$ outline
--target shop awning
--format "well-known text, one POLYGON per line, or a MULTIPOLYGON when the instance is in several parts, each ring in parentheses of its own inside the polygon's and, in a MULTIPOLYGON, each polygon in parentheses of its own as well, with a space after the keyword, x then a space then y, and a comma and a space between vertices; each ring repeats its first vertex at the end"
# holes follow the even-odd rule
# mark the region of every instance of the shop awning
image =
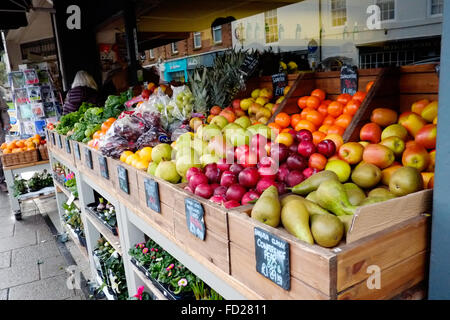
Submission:
POLYGON ((29 25, 28 24, 26 14, 30 9, 32 7, 31 0, 2 0, 0 3, 0 30, 6 30, 15 29, 29 25))

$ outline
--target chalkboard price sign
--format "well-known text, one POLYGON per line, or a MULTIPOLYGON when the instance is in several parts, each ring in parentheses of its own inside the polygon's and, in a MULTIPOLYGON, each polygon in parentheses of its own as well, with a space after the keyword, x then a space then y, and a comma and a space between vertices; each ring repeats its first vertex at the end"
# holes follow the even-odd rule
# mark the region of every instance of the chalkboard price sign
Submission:
POLYGON ((66 152, 69 154, 71 154, 71 149, 70 140, 66 138, 65 141, 66 152))
POLYGON ((256 267, 257 272, 258 272, 279 286, 286 290, 290 290, 290 264, 289 243, 282 239, 256 226, 254 230, 255 245, 256 267))
POLYGON ((253 74, 257 68, 259 63, 259 59, 250 55, 247 55, 244 60, 242 64, 239 69, 245 76, 245 77, 250 78, 253 74))
POLYGON ((92 154, 90 149, 86 148, 84 149, 85 153, 85 160, 89 169, 93 170, 92 154))
POLYGON ((51 133, 52 141, 53 145, 56 146, 56 143, 55 136, 54 132, 51 133))
POLYGON ((161 213, 158 183, 152 179, 147 179, 147 177, 144 181, 145 190, 147 207, 158 213, 161 213))
POLYGON ((348 93, 346 94, 354 95, 358 90, 358 78, 357 67, 355 66, 344 65, 341 69, 340 82, 341 80, 341 93, 348 93))
POLYGON ((58 135, 58 146, 61 150, 63 148, 62 143, 61 137, 62 136, 58 135))
POLYGON ((119 165, 120 166, 117 166, 118 175, 119 185, 121 190, 126 193, 129 194, 129 187, 128 174, 127 169, 119 165))
POLYGON ((187 226, 189 230, 193 235, 202 240, 206 239, 205 238, 206 230, 204 219, 204 210, 200 202, 194 199, 189 198, 185 198, 185 212, 186 216, 187 226))
POLYGON ((81 156, 80 147, 78 143, 76 142, 74 142, 75 148, 75 154, 78 160, 81 160, 81 156))
POLYGON ((288 82, 287 75, 284 73, 278 73, 280 74, 276 74, 272 75, 273 93, 274 97, 277 97, 284 96, 284 88, 288 86, 288 82))
POLYGON ((100 172, 102 177, 109 180, 109 174, 107 162, 107 158, 100 155, 99 154, 98 159, 100 168, 100 172))

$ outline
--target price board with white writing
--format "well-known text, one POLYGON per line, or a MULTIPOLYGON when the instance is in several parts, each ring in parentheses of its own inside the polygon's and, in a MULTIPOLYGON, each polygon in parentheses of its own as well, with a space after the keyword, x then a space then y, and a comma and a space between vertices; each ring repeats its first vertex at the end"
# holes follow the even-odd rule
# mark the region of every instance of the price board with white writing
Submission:
POLYGON ((152 179, 146 178, 144 181, 146 200, 147 207, 158 213, 162 213, 161 212, 159 193, 159 187, 157 182, 152 179))
POLYGON ((99 155, 98 158, 100 170, 101 176, 106 179, 109 180, 109 172, 108 168, 107 161, 106 157, 99 155))
POLYGON ((185 198, 185 212, 187 225, 188 229, 193 235, 202 240, 205 240, 206 230, 204 218, 204 211, 203 207, 200 202, 194 199, 189 198, 185 198))
POLYGON ((119 165, 118 167, 117 165, 118 176, 118 180, 120 189, 127 194, 129 194, 129 188, 128 173, 127 169, 119 165))

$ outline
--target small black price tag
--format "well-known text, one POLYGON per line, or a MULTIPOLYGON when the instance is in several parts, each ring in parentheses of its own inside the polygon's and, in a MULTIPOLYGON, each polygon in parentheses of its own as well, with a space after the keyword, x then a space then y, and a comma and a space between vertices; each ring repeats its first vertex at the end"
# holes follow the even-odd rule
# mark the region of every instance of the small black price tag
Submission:
POLYGON ((109 174, 107 162, 107 158, 100 155, 99 154, 98 158, 100 169, 101 176, 106 179, 109 180, 109 174))
POLYGON ((152 179, 145 178, 144 183, 146 197, 146 201, 148 208, 149 208, 156 212, 161 213, 160 201, 159 194, 159 187, 157 182, 152 179))
POLYGON ((65 142, 66 152, 69 154, 71 154, 71 149, 70 140, 67 138, 66 137, 65 142))
POLYGON ((185 198, 185 212, 186 216, 187 226, 189 230, 193 235, 202 240, 206 239, 205 238, 206 230, 204 219, 204 210, 200 202, 194 199, 189 198, 185 198))
POLYGON ((81 155, 79 143, 75 142, 74 141, 75 150, 75 154, 77 158, 77 159, 81 161, 81 155))
POLYGON ((54 132, 51 133, 52 141, 53 145, 56 146, 56 143, 55 136, 54 132))
POLYGON ((259 64, 259 60, 258 57, 254 57, 250 55, 247 55, 244 60, 242 64, 239 69, 244 74, 246 78, 250 78, 256 70, 259 64))
POLYGON ((279 286, 286 290, 290 290, 290 262, 289 243, 282 239, 260 228, 255 227, 254 232, 255 245, 256 267, 257 272, 258 272, 279 286))
POLYGON ((119 185, 121 190, 126 193, 129 194, 129 187, 128 174, 127 169, 119 165, 118 167, 117 165, 118 175, 119 185))
POLYGON ((358 76, 357 67, 355 66, 344 65, 341 69, 340 79, 341 83, 341 93, 348 93, 346 94, 354 95, 358 90, 358 76))
POLYGON ((61 150, 63 148, 62 144, 62 140, 60 135, 58 135, 58 146, 61 150))
POLYGON ((87 148, 84 149, 85 153, 85 160, 88 167, 89 168, 92 170, 93 170, 93 166, 92 155, 91 150, 90 150, 87 148))
POLYGON ((273 93, 274 97, 277 97, 284 96, 284 88, 288 86, 288 82, 287 75, 284 73, 278 73, 280 74, 276 74, 272 75, 273 93))

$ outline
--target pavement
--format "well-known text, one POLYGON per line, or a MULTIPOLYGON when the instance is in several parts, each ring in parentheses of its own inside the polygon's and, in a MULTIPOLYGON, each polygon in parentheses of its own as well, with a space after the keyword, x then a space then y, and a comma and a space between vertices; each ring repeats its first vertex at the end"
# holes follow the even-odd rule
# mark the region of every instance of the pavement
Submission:
POLYGON ((55 197, 33 200, 22 203, 22 220, 17 222, 11 212, 8 195, 0 191, 0 300, 87 300, 86 288, 82 280, 79 290, 68 284, 74 277, 70 275, 70 271, 81 272, 78 278, 88 280, 90 277, 89 262, 72 240, 62 243, 58 239, 56 230, 48 216, 55 215, 57 208, 55 197))

